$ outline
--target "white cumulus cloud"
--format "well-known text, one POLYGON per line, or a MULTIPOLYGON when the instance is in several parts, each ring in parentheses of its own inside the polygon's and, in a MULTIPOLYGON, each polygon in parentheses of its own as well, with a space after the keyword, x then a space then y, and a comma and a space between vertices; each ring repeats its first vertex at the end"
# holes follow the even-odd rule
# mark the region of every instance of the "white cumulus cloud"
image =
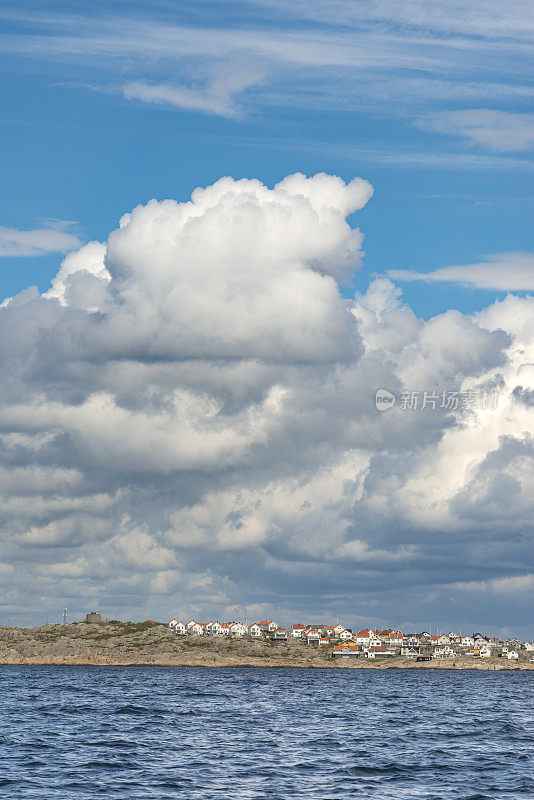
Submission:
MULTIPOLYGON (((0 308, 0 563, 19 565, 4 573, 4 608, 22 616, 24 607, 98 606, 117 616, 180 613, 219 617, 235 606, 305 617, 319 615, 359 619, 380 609, 378 620, 418 619, 413 597, 435 596, 435 615, 459 613, 451 598, 455 585, 497 581, 490 586, 513 585, 532 562, 532 411, 534 392, 533 299, 510 297, 471 317, 452 310, 424 322, 402 301, 401 291, 388 279, 378 279, 351 300, 343 299, 338 286, 361 264, 363 235, 346 220, 372 197, 367 181, 295 174, 270 189, 258 181, 227 178, 193 192, 189 201, 153 200, 125 215, 104 243, 91 242, 65 258, 48 292, 25 291, 0 308), (460 402, 457 407, 402 408, 401 392, 430 391, 499 397, 494 408, 460 402), (374 407, 377 388, 388 388, 400 401, 384 414, 374 407)), ((488 615, 507 611, 499 606, 479 610, 481 623, 488 615)), ((528 617, 528 602, 515 615, 528 617)))

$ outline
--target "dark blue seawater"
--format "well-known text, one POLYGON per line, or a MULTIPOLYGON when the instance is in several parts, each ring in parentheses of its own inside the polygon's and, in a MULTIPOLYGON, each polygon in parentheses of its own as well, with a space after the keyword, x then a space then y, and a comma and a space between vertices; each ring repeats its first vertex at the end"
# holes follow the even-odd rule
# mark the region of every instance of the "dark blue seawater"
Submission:
POLYGON ((438 799, 534 798, 534 673, 502 672, 167 668, 147 667, 132 668, 1 666, 0 793, 7 798, 115 799, 218 798, 292 798, 438 799))

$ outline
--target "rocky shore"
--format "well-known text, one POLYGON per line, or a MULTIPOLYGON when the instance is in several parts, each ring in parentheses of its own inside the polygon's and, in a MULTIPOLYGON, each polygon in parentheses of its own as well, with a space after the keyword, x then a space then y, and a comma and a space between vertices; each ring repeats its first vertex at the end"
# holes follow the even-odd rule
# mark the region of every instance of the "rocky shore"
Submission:
POLYGON ((297 640, 286 643, 274 643, 268 640, 229 639, 225 637, 179 637, 162 624, 153 622, 136 623, 101 622, 96 624, 72 623, 64 625, 50 624, 32 628, 0 627, 0 664, 71 665, 117 666, 126 665, 234 667, 242 666, 271 667, 379 669, 467 669, 490 670, 533 670, 534 663, 526 661, 511 662, 502 658, 479 659, 459 657, 421 662, 399 657, 381 661, 372 661, 362 657, 353 660, 332 658, 331 648, 308 646, 297 640))

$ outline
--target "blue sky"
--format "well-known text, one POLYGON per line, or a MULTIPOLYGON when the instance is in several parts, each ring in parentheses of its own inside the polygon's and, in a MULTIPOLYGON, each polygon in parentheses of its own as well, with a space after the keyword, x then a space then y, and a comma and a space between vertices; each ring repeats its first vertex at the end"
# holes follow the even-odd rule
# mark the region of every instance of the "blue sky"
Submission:
MULTIPOLYGON (((292 171, 337 173, 345 179, 358 175, 372 182, 376 194, 357 220, 365 236, 365 267, 343 291, 364 287, 372 274, 401 268, 424 273, 447 266, 481 263, 486 255, 533 250, 533 84, 528 64, 532 11, 526 3, 507 10, 496 4, 450 4, 449 15, 432 11, 427 3, 318 3, 274 2, 83 3, 6 3, 1 13, 2 187, 0 218, 2 226, 23 230, 38 229, 64 219, 82 241, 105 238, 124 212, 153 197, 186 199, 194 187, 209 184, 222 175, 257 177, 270 186, 292 171), (489 114, 473 138, 471 117, 481 109, 489 114), (172 94, 162 103, 149 100, 158 87, 172 94), (131 86, 143 86, 148 95, 125 96, 131 86)), ((402 282, 407 301, 424 318, 454 306, 469 313, 505 292, 446 283, 429 284, 402 282)), ((10 295, 33 283, 45 290, 56 271, 62 254, 0 258, 0 294, 10 295)))
POLYGON ((534 5, 526 0, 302 0, 107 2, 5 1, 0 8, 0 569, 0 618, 35 623, 67 606, 74 617, 94 608, 116 618, 232 618, 237 613, 280 621, 341 619, 345 624, 533 633, 534 519, 534 241, 534 77, 531 72, 534 5), (456 393, 460 405, 403 409, 400 398, 413 390, 456 393), (376 392, 385 389, 400 400, 384 412, 376 405, 376 392))

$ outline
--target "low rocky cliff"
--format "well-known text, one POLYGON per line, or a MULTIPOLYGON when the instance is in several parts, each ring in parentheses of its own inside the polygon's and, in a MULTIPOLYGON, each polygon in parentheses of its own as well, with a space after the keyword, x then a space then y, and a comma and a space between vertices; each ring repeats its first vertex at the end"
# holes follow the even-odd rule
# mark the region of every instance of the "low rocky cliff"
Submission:
POLYGON ((527 661, 511 662, 501 658, 485 659, 458 657, 451 659, 434 659, 430 662, 419 662, 403 658, 391 658, 386 661, 371 661, 361 657, 354 659, 333 659, 331 647, 309 646, 295 639, 287 643, 275 643, 268 640, 235 640, 224 637, 179 637, 162 624, 153 622, 127 623, 116 622, 53 624, 32 628, 0 627, 0 664, 101 665, 224 666, 343 668, 400 668, 528 670, 534 669, 534 664, 527 661))

